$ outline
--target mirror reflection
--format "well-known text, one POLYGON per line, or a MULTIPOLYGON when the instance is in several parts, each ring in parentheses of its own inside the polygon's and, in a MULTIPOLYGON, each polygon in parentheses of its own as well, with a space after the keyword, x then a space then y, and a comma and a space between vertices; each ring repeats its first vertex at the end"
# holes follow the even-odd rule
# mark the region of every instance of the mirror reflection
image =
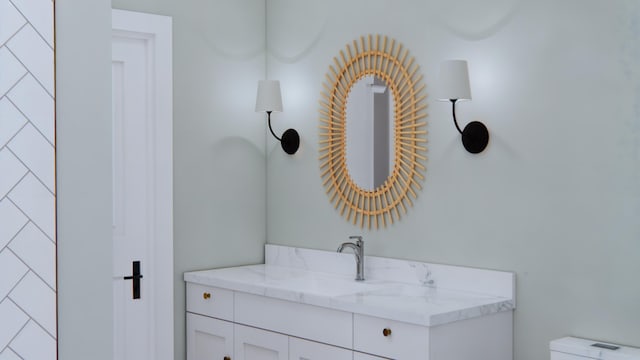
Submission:
POLYGON ((371 75, 362 78, 356 82, 350 90, 347 100, 346 113, 346 163, 349 174, 355 183, 364 190, 372 191, 384 184, 391 174, 394 166, 394 99, 386 83, 378 77, 371 75))

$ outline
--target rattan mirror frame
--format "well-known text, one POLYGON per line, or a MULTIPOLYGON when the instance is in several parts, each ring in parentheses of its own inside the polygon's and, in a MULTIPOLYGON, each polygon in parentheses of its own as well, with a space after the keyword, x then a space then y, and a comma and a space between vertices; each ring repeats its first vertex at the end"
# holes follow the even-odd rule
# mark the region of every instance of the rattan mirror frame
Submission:
POLYGON ((369 34, 346 45, 346 50, 341 50, 339 56, 333 58, 334 64, 329 66, 321 94, 320 106, 319 145, 321 177, 330 201, 345 219, 361 227, 375 228, 384 227, 401 218, 401 213, 406 215, 408 206, 413 206, 412 198, 417 199, 417 191, 423 189, 419 182, 424 180, 426 143, 426 109, 423 76, 418 73, 419 67, 406 49, 393 39, 369 34), (367 75, 377 76, 385 81, 393 96, 395 126, 394 167, 391 174, 382 185, 371 191, 363 189, 352 180, 346 165, 346 106, 349 93, 355 82, 367 75))

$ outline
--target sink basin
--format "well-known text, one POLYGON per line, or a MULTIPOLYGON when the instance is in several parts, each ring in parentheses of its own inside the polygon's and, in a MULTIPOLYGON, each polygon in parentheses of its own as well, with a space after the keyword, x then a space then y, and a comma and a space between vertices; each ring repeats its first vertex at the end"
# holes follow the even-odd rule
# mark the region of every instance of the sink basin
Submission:
POLYGON ((331 279, 315 278, 300 284, 301 288, 303 287, 305 292, 321 295, 330 296, 338 296, 362 293, 367 293, 381 289, 382 285, 378 284, 358 281, 338 278, 331 279))
POLYGON ((316 273, 296 271, 291 272, 291 269, 275 268, 270 268, 266 275, 265 281, 275 288, 291 290, 302 293, 332 297, 362 293, 367 293, 381 289, 384 285, 377 282, 359 281, 355 281, 354 278, 341 275, 326 273, 316 273))

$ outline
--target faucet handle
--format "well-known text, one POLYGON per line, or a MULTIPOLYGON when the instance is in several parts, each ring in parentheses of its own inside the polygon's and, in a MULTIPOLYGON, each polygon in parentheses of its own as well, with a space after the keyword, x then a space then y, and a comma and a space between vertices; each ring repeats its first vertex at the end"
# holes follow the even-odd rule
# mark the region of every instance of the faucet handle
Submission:
POLYGON ((358 241, 363 241, 363 237, 358 235, 352 235, 354 236, 349 236, 349 239, 358 239, 358 241))
POLYGON ((352 235, 354 236, 349 236, 349 239, 357 239, 356 244, 358 246, 362 248, 364 245, 363 237, 358 235, 352 235))

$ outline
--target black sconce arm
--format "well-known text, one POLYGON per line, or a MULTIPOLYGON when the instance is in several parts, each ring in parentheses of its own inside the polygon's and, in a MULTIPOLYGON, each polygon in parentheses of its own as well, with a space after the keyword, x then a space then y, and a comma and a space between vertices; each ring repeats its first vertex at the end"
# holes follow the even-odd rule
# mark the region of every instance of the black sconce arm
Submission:
POLYGON ((464 133, 463 132, 459 126, 457 122, 455 110, 455 105, 458 99, 450 99, 450 100, 452 104, 452 110, 454 123, 456 127, 460 134, 464 133))
POLYGON ((458 124, 455 112, 455 105, 458 99, 450 99, 452 106, 452 110, 454 123, 462 138, 463 145, 468 152, 475 154, 482 152, 487 146, 489 139, 489 132, 485 125, 477 121, 473 121, 465 126, 464 130, 461 130, 458 124))
POLYGON ((294 129, 288 129, 283 133, 282 137, 278 137, 273 130, 271 124, 271 120, 270 116, 272 111, 266 111, 268 118, 268 123, 269 129, 271 133, 281 144, 282 149, 289 155, 295 154, 299 148, 300 140, 298 132, 294 129))
MULTIPOLYGON (((271 121, 270 116, 272 111, 266 111, 266 112, 268 115, 268 123, 269 129, 272 134, 278 141, 282 141, 281 138, 276 135, 271 126, 271 121)), ((455 118, 455 115, 454 116, 455 118)))

